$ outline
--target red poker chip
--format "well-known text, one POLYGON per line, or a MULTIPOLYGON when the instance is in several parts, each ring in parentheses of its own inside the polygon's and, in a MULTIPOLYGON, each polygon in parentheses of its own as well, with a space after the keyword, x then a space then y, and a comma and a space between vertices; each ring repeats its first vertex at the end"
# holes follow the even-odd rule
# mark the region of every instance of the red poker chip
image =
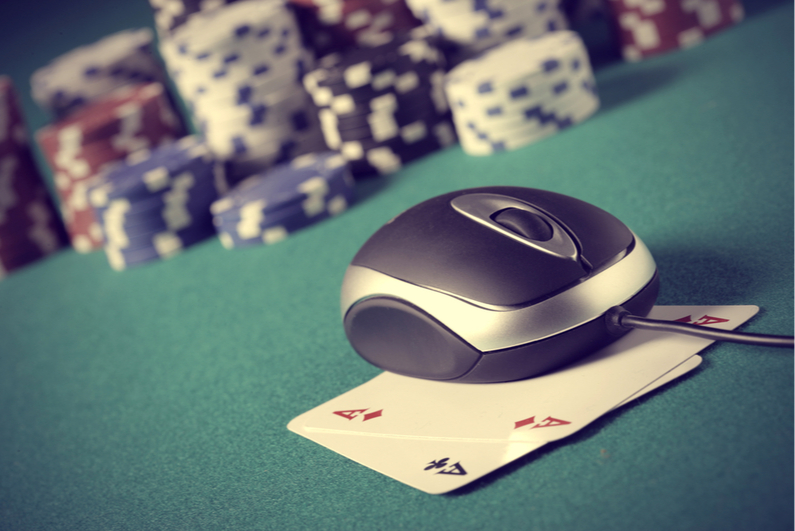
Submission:
POLYGON ((36 133, 36 138, 50 166, 59 166, 59 160, 68 160, 89 146, 95 151, 100 149, 94 144, 103 143, 123 156, 142 148, 147 148, 158 145, 166 140, 179 138, 183 134, 182 125, 174 112, 160 83, 149 83, 124 88, 77 111, 64 120, 43 128, 36 133))
POLYGON ((58 189, 60 199, 61 211, 65 226, 73 247, 80 252, 89 252, 101 248, 104 243, 100 225, 97 221, 94 210, 90 204, 87 196, 89 185, 94 179, 88 179, 75 183, 68 189, 58 189))
POLYGON ((688 48, 698 44, 711 35, 736 24, 745 17, 742 6, 737 0, 708 0, 700 2, 670 2, 663 0, 656 0, 640 3, 623 0, 612 0, 610 4, 618 27, 624 58, 631 61, 638 60, 674 50, 688 48))

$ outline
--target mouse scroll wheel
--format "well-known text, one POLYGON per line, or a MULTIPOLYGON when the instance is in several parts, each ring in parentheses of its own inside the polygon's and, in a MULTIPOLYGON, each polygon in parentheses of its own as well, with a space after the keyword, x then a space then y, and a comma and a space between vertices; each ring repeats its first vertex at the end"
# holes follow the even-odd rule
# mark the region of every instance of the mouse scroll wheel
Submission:
POLYGON ((517 208, 507 208, 496 213, 491 216, 492 220, 507 229, 525 238, 536 241, 544 242, 550 240, 553 235, 553 230, 549 223, 535 213, 525 210, 517 208))

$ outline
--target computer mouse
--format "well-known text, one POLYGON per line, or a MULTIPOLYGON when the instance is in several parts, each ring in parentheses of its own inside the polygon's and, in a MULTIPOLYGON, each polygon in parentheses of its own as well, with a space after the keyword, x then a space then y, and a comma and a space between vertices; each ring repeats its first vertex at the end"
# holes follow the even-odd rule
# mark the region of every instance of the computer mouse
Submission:
POLYGON ((545 374, 577 361, 612 342, 625 333, 609 327, 603 315, 618 304, 635 315, 646 316, 656 300, 659 286, 657 267, 647 247, 626 225, 604 210, 576 198, 533 188, 497 186, 460 190, 432 198, 402 212, 374 233, 356 253, 345 273, 341 293, 341 307, 345 332, 355 351, 367 361, 387 371, 424 379, 477 383, 507 382, 545 374))

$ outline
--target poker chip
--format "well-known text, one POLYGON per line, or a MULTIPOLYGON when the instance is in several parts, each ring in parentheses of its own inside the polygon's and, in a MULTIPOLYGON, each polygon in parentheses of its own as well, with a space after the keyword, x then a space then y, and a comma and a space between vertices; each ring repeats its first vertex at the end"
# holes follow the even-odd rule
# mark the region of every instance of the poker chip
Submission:
POLYGON ((31 78, 32 97, 41 108, 53 115, 56 120, 61 119, 77 109, 126 85, 156 82, 164 83, 165 76, 162 68, 152 49, 153 32, 147 28, 118 32, 89 45, 79 47, 55 59, 47 65, 35 71, 31 78))
POLYGON ((586 119, 598 109, 599 103, 595 81, 584 44, 576 33, 569 31, 559 31, 537 38, 524 38, 511 41, 460 64, 448 73, 445 80, 445 89, 450 102, 457 133, 464 151, 472 155, 487 155, 500 151, 511 150, 530 144, 586 119))
POLYGON ((337 153, 328 151, 314 154, 306 154, 261 174, 250 177, 212 205, 213 220, 220 240, 227 249, 274 243, 303 228, 342 213, 355 200, 355 188, 353 179, 344 158, 337 153))
POLYGON ((45 159, 52 170, 57 191, 60 199, 61 213, 67 227, 73 247, 80 252, 89 252, 103 247, 102 233, 86 196, 89 185, 96 176, 109 169, 132 153, 170 143, 184 134, 182 123, 174 112, 161 83, 149 83, 122 87, 75 111, 67 117, 38 131, 36 137, 45 159))
POLYGON ((312 150, 325 148, 315 110, 308 95, 301 85, 301 78, 314 62, 313 54, 304 47, 294 14, 279 2, 238 1, 215 10, 193 14, 167 38, 161 39, 160 48, 169 72, 189 110, 196 129, 203 134, 211 151, 227 164, 227 176, 233 184, 253 174, 312 150))
POLYGON ((27 135, 17 96, 12 83, 8 77, 0 76, 0 279, 4 278, 7 274, 45 257, 63 247, 66 242, 66 236, 45 184, 38 171, 27 142, 27 135))
POLYGON ((322 57, 334 52, 360 47, 372 47, 382 45, 420 25, 420 23, 402 0, 291 0, 291 4, 297 16, 301 28, 309 47, 315 51, 317 57, 322 57))
POLYGON ((174 143, 154 149, 150 152, 138 152, 100 177, 90 186, 87 195, 102 233, 105 252, 112 269, 119 270, 161 259, 171 258, 186 248, 215 234, 209 206, 218 198, 217 177, 219 165, 202 139, 195 136, 187 136, 174 143))
POLYGON ((166 36, 185 23, 193 15, 197 13, 204 13, 221 8, 238 0, 215 0, 211 1, 203 0, 148 0, 153 11, 155 26, 159 35, 166 36))
POLYGON ((744 18, 744 8, 738 0, 712 0, 669 2, 662 0, 654 0, 639 2, 628 0, 610 0, 610 6, 619 29, 623 57, 627 60, 636 61, 673 50, 692 47, 702 42, 707 37, 739 22, 744 18))
POLYGON ((318 115, 325 140, 329 148, 338 150, 348 162, 353 174, 356 178, 390 173, 399 170, 404 164, 454 143, 455 139, 443 86, 444 74, 444 57, 427 39, 410 35, 403 35, 382 46, 358 49, 325 57, 318 62, 318 68, 304 76, 304 85, 319 109, 318 115))
POLYGON ((549 32, 568 29, 568 22, 559 0, 405 0, 413 13, 450 46, 455 58, 452 62, 456 63, 513 39, 524 37, 530 38, 537 37, 549 32))

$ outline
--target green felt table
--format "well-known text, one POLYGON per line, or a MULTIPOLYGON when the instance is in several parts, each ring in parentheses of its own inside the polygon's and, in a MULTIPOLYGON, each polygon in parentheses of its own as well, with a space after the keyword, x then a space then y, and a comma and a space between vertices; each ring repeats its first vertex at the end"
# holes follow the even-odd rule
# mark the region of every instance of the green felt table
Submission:
MULTIPOLYGON (((793 529, 793 351, 727 344, 712 345, 695 372, 450 495, 431 496, 388 478, 286 430, 290 419, 379 374, 350 348, 340 323, 339 288, 347 264, 369 235, 397 213, 429 197, 460 188, 488 185, 532 186, 575 196, 612 212, 640 235, 656 258, 661 276, 660 304, 756 304, 762 309, 743 330, 791 335, 793 325, 793 3, 772 1, 748 3, 746 21, 694 48, 633 64, 603 63, 596 72, 603 106, 589 121, 536 144, 492 157, 472 158, 455 146, 412 164, 393 175, 361 184, 359 203, 343 215, 274 245, 230 251, 213 238, 168 261, 120 273, 111 270, 102 252, 85 255, 66 250, 0 281, 0 530, 289 529, 401 529, 676 530, 793 529)), ((24 109, 32 130, 47 120, 29 99, 27 81, 32 71, 60 53, 118 30, 152 24, 147 2, 49 2, 38 0, 0 6, 0 71, 10 74, 24 96, 24 109)))

